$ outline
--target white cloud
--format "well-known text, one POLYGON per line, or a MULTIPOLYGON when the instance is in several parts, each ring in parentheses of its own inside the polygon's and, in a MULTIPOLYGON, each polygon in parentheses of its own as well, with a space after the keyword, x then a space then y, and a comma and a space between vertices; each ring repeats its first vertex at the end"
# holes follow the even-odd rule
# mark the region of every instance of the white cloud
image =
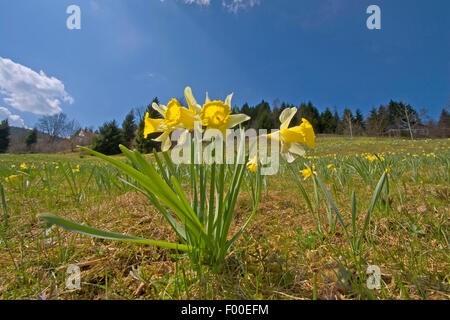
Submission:
MULTIPOLYGON (((222 0, 222 6, 228 10, 229 12, 236 13, 240 10, 243 9, 250 8, 260 4, 263 0, 222 0)), ((207 6, 211 4, 211 0, 179 0, 187 4, 196 4, 200 6, 207 6)), ((161 0, 159 1, 163 2, 166 0, 161 0)))
POLYGON ((61 102, 67 102, 71 104, 75 101, 65 90, 64 84, 58 79, 54 77, 48 77, 42 70, 38 73, 27 67, 12 61, 12 60, 0 57, 0 93, 6 96, 3 100, 12 107, 23 112, 29 112, 39 115, 54 115, 62 112, 61 102))
POLYGON ((207 5, 209 5, 211 1, 212 0, 184 0, 182 1, 188 4, 190 4, 194 3, 202 6, 207 5))
POLYGON ((0 108, 0 121, 7 119, 10 126, 27 128, 25 125, 24 121, 19 115, 15 115, 10 112, 7 108, 1 107, 0 108))
POLYGON ((222 5, 226 8, 231 12, 236 14, 239 10, 253 7, 260 4, 262 0, 222 0, 222 5))

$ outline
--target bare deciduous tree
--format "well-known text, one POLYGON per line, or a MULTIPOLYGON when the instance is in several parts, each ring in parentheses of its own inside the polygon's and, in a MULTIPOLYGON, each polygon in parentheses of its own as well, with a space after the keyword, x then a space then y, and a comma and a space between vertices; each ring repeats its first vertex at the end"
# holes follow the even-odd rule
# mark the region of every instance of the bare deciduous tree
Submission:
POLYGON ((60 114, 49 116, 44 116, 39 119, 37 125, 41 132, 46 133, 49 137, 49 142, 53 143, 59 138, 71 138, 80 128, 79 124, 74 120, 69 120, 66 114, 60 112, 60 114))

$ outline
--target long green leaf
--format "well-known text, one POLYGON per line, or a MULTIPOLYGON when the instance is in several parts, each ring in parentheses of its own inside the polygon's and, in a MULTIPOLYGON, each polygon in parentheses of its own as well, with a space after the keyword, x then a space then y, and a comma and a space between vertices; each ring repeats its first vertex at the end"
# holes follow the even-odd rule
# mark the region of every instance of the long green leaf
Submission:
POLYGON ((378 199, 387 177, 386 172, 385 172, 380 179, 376 187, 367 213, 364 224, 358 243, 358 248, 360 247, 362 240, 369 225, 372 212, 378 199))
POLYGON ((331 196, 328 191, 321 179, 316 175, 314 174, 313 176, 319 184, 328 201, 330 205, 334 211, 340 223, 343 228, 348 240, 350 241, 351 240, 347 229, 340 213, 331 197, 331 196))
POLYGON ((67 230, 76 232, 80 234, 102 239, 112 240, 135 243, 140 244, 149 245, 184 251, 192 250, 192 247, 182 244, 173 243, 162 241, 156 241, 138 237, 130 236, 112 232, 106 231, 74 222, 57 216, 44 214, 39 216, 39 218, 51 224, 57 225, 67 230))

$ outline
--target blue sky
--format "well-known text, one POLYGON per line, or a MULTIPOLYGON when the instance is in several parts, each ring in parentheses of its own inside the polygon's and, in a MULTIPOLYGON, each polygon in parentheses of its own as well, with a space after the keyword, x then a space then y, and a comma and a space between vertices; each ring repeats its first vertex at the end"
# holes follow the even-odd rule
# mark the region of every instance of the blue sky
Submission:
POLYGON ((388 103, 390 99, 405 101, 417 109, 425 108, 435 119, 450 100, 450 0, 397 0, 393 1, 367 0, 190 0, 57 0, 0 0, 0 115, 23 119, 25 126, 32 127, 41 114, 63 111, 84 126, 98 126, 113 119, 122 121, 131 108, 146 105, 157 95, 163 104, 173 97, 181 97, 185 86, 190 85, 198 101, 203 101, 206 90, 211 98, 224 99, 228 93, 235 92, 233 104, 256 104, 263 99, 272 103, 276 98, 294 104, 311 100, 321 111, 328 107, 359 109, 366 113, 374 106, 388 103), (371 3, 381 7, 382 30, 368 30, 366 26, 366 9, 371 3), (66 26, 66 9, 71 3, 81 7, 81 30, 68 30, 66 26))

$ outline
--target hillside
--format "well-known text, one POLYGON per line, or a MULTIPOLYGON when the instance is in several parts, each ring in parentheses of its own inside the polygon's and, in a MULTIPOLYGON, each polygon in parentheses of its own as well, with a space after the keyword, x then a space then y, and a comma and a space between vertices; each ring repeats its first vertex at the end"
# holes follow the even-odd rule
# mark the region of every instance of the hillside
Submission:
MULTIPOLYGON (((29 152, 26 146, 25 141, 26 138, 31 129, 22 128, 18 127, 10 127, 10 144, 8 149, 8 153, 20 153, 29 152)), ((49 135, 38 131, 38 140, 36 145, 32 148, 31 152, 34 152, 37 148, 41 152, 64 151, 62 150, 70 149, 70 144, 67 139, 59 138, 56 139, 54 146, 50 146, 48 143, 49 139, 49 135)))

